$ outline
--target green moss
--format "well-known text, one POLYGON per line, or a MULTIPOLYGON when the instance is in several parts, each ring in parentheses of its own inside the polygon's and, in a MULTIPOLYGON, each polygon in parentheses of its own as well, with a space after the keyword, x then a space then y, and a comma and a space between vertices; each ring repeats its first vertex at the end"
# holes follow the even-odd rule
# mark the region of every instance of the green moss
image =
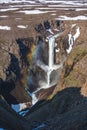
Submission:
POLYGON ((84 75, 79 71, 73 70, 75 71, 73 71, 65 78, 64 78, 63 82, 64 80, 64 85, 67 86, 76 86, 80 87, 84 84, 85 80, 85 75, 84 75))
POLYGON ((87 53, 87 48, 85 47, 78 46, 78 47, 73 48, 73 49, 69 56, 70 59, 73 60, 74 64, 75 63, 82 59, 87 53))

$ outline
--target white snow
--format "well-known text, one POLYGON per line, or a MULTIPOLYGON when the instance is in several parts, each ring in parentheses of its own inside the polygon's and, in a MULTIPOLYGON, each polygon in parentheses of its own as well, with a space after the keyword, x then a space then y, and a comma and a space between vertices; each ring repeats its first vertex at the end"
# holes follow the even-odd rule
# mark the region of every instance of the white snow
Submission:
POLYGON ((37 2, 39 2, 43 4, 50 4, 48 3, 55 4, 59 4, 67 6, 67 5, 70 6, 70 5, 73 6, 80 6, 87 5, 86 0, 84 4, 83 1, 78 1, 80 0, 76 1, 69 1, 65 0, 67 1, 61 0, 0 0, 0 3, 4 3, 2 2, 6 3, 10 2, 11 3, 24 3, 33 4, 37 4, 37 2))
POLYGON ((59 30, 55 28, 54 27, 54 31, 57 31, 58 33, 59 30))
POLYGON ((55 50, 56 53, 60 52, 60 48, 59 48, 55 50))
POLYGON ((66 50, 68 54, 71 52, 72 48, 71 44, 69 47, 70 48, 66 50))
POLYGON ((75 27, 76 25, 77 24, 72 24, 71 27, 71 29, 75 27))
POLYGON ((11 27, 5 26, 1 26, 0 24, 0 30, 11 30, 11 27))
POLYGON ((76 30, 76 32, 72 37, 72 34, 70 32, 68 35, 69 40, 68 38, 69 46, 68 50, 67 48, 66 50, 68 54, 71 52, 73 45, 73 39, 74 41, 79 37, 80 33, 80 29, 79 26, 76 30))
POLYGON ((29 26, 28 25, 24 26, 25 25, 18 25, 17 27, 20 28, 25 29, 29 26))
POLYGON ((53 13, 54 14, 50 14, 54 16, 57 14, 53 13))
POLYGON ((74 41, 79 37, 80 33, 80 29, 79 26, 76 30, 76 34, 73 36, 74 40, 74 41))
POLYGON ((4 15, 2 16, 0 16, 2 18, 7 18, 9 16, 4 15))
POLYGON ((15 18, 15 20, 22 20, 22 18, 15 18))
POLYGON ((69 32, 68 37, 69 48, 67 49, 66 50, 68 54, 71 52, 73 44, 73 37, 71 33, 70 34, 69 32))
POLYGON ((79 8, 74 11, 86 11, 87 9, 87 8, 79 8))
POLYGON ((54 34, 51 29, 47 29, 46 31, 51 32, 49 33, 54 34))
POLYGON ((1 3, 5 2, 3 3, 10 3, 8 2, 13 3, 17 3, 26 2, 31 4, 35 4, 37 2, 30 0, 26 1, 28 0, 0 0, 0 4, 1 3))
POLYGON ((57 18, 55 19, 66 20, 87 20, 87 16, 80 15, 80 16, 73 17, 69 17, 64 15, 65 16, 60 16, 57 18))
MULTIPOLYGON (((85 4, 83 2, 79 1, 66 1, 60 0, 62 1, 56 0, 58 1, 50 0, 45 2, 46 3, 50 3, 63 5, 68 6, 66 5, 71 6, 69 5, 74 6, 81 6, 85 4)), ((86 6, 87 4, 87 3, 85 3, 86 6)))
POLYGON ((0 12, 12 11, 20 9, 18 8, 9 8, 7 9, 0 9, 0 12))
POLYGON ((54 11, 46 11, 34 10, 26 10, 22 11, 18 11, 21 13, 30 14, 41 14, 51 12, 56 12, 54 11))

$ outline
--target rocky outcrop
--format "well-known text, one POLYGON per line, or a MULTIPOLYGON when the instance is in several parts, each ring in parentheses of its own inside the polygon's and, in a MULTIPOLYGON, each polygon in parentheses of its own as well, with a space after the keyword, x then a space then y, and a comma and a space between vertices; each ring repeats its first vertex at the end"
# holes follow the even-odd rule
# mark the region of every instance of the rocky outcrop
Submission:
POLYGON ((72 129, 79 130, 87 129, 87 101, 86 97, 82 96, 80 92, 80 88, 70 87, 72 88, 67 88, 63 90, 62 91, 57 93, 52 99, 47 101, 45 100, 43 100, 39 102, 31 108, 25 117, 22 117, 20 116, 12 110, 11 109, 3 100, 0 100, 0 127, 7 129, 18 130, 22 129, 25 130, 33 130, 38 128, 38 130, 56 130, 54 129, 61 130, 68 130, 72 129))
POLYGON ((0 128, 3 128, 9 130, 19 130, 23 129, 24 130, 28 130, 28 129, 27 125, 26 120, 25 120, 14 111, 12 110, 6 102, 1 99, 0 100, 0 128))
POLYGON ((64 67, 61 74, 60 79, 59 85, 56 87, 55 92, 65 88, 68 87, 73 86, 80 87, 84 86, 82 85, 85 84, 87 75, 87 71, 86 67, 87 63, 87 50, 86 43, 81 43, 83 44, 79 44, 75 46, 74 47, 70 54, 68 56, 65 62, 64 67))

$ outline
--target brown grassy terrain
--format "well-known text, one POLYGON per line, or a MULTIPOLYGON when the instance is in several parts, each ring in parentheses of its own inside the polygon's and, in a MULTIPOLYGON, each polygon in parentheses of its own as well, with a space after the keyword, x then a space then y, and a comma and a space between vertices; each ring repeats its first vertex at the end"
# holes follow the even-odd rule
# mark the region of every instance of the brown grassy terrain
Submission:
MULTIPOLYGON (((39 9, 42 11, 49 11, 48 13, 38 14, 33 14, 29 15, 29 14, 20 13, 19 11, 27 10, 31 10, 41 8, 48 8, 48 5, 45 6, 43 5, 40 6, 32 6, 30 7, 26 6, 18 8, 17 10, 11 11, 0 12, 0 16, 7 15, 5 16, 9 16, 5 18, 1 17, 0 18, 0 25, 3 26, 7 26, 11 27, 11 30, 0 30, 0 45, 1 49, 0 50, 1 54, 0 71, 1 71, 0 78, 2 78, 4 81, 6 77, 4 72, 2 71, 4 68, 4 66, 9 66, 9 57, 5 56, 7 55, 7 52, 6 51, 2 51, 2 47, 4 47, 7 51, 12 53, 16 58, 17 56, 19 63, 20 61, 19 48, 16 42, 16 41, 18 38, 22 38, 33 37, 35 40, 36 38, 36 36, 40 34, 36 33, 34 28, 37 24, 42 23, 43 23, 44 20, 50 20, 48 21, 54 20, 60 16, 65 15, 70 17, 74 17, 79 15, 83 15, 86 16, 87 14, 87 10, 83 11, 76 11, 71 9, 67 10, 64 9, 64 7, 57 8, 53 8, 48 10, 49 9, 39 9), (21 25, 27 26, 25 25, 29 26, 25 29, 19 28, 16 26, 21 25), (3 56, 3 60, 2 58, 3 56)), ((80 37, 76 40, 75 45, 76 46, 77 46, 84 43, 86 48, 87 46, 86 47, 87 37, 87 20, 78 20, 76 21, 72 20, 70 21, 64 21, 66 32, 68 32, 71 25, 74 24, 78 24, 76 25, 80 27, 80 33, 81 31, 80 37)), ((16 93, 16 91, 12 92, 15 96, 15 93, 19 99, 20 95, 21 94, 16 94, 16 93)), ((1 9, 5 8, 9 8, 9 4, 8 6, 1 6, 1 9)), ((73 30, 73 33, 75 33, 75 30, 73 30)), ((19 84, 19 82, 17 86, 21 86, 19 84)), ((63 34, 66 35, 67 33, 63 34)), ((24 100, 25 102, 25 97, 24 100)), ((83 8, 82 6, 81 8, 83 8)))

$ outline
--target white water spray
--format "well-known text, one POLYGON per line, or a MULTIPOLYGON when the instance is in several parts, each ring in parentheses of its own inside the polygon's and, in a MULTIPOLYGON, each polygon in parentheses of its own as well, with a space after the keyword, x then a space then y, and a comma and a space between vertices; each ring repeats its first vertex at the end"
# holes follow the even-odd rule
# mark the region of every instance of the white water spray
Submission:
POLYGON ((49 69, 53 70, 52 69, 54 64, 54 49, 55 45, 54 47, 55 42, 55 38, 53 37, 52 36, 49 40, 49 61, 48 66, 49 64, 49 69))

